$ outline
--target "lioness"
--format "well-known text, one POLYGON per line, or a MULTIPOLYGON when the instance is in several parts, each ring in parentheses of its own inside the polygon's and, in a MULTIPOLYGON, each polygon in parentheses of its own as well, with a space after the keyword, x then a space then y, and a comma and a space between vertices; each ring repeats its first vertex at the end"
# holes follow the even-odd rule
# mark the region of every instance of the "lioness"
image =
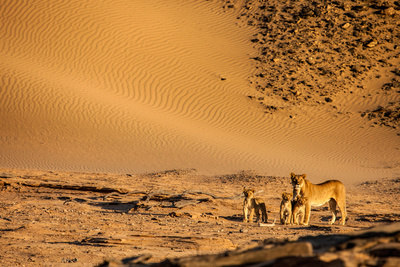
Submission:
POLYGON ((285 224, 284 225, 293 223, 292 222, 292 200, 293 194, 291 193, 282 193, 282 199, 280 207, 280 218, 281 224, 285 224))
POLYGON ((244 199, 243 207, 244 217, 243 222, 253 222, 254 211, 256 213, 257 221, 258 222, 260 218, 260 210, 262 214, 262 222, 266 223, 268 219, 265 203, 263 199, 261 198, 254 198, 254 194, 255 190, 253 189, 248 189, 244 188, 243 192, 245 196, 245 201, 244 199))
POLYGON ((292 216, 293 224, 299 225, 299 219, 301 216, 300 224, 303 225, 304 223, 305 208, 308 198, 306 197, 297 197, 297 198, 294 203, 293 208, 292 216))
POLYGON ((307 197, 308 199, 305 208, 304 224, 309 225, 311 206, 320 206, 329 201, 329 207, 332 214, 332 218, 329 224, 333 224, 336 220, 337 211, 335 206, 338 205, 342 215, 341 220, 341 224, 344 225, 346 220, 347 215, 346 210, 345 187, 340 181, 336 180, 332 180, 326 181, 320 184, 313 184, 306 179, 306 175, 297 175, 291 172, 291 181, 293 188, 293 200, 295 200, 298 195, 301 197, 307 197))

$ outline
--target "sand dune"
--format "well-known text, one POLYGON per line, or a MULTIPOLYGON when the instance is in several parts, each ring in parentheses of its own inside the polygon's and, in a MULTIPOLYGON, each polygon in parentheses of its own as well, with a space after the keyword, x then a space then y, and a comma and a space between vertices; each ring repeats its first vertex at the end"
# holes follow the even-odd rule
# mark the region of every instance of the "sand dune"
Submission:
MULTIPOLYGON (((400 141, 395 129, 372 127, 357 112, 366 105, 360 97, 338 94, 339 110, 348 111, 354 107, 352 113, 337 114, 323 105, 298 107, 295 113, 284 111, 266 115, 259 104, 247 97, 256 91, 248 78, 257 71, 251 58, 258 53, 250 40, 256 29, 237 19, 242 10, 239 4, 236 8, 224 9, 220 1, 157 0, 137 1, 58 1, 47 2, 9 1, 0 7, 2 28, 0 42, 0 144, 1 150, 0 167, 49 169, 74 171, 127 172, 139 173, 176 168, 196 168, 200 173, 217 174, 250 169, 274 175, 287 176, 291 171, 306 173, 315 181, 334 178, 351 182, 400 174, 400 141)), ((372 101, 377 104, 389 99, 377 94, 372 101)), ((284 105, 272 97, 268 103, 284 105)))

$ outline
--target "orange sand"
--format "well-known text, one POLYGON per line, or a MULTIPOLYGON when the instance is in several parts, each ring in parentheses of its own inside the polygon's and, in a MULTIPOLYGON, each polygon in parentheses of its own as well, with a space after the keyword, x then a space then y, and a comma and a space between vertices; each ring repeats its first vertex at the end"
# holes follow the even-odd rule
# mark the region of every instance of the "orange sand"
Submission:
POLYGON ((375 94, 369 104, 353 87, 354 95, 337 94, 335 100, 339 104, 339 115, 323 105, 297 107, 296 116, 290 118, 291 113, 281 111, 267 115, 255 102, 246 97, 255 91, 248 79, 256 71, 254 61, 249 59, 258 53, 250 40, 256 29, 237 19, 240 9, 222 9, 220 1, 177 0, 113 1, 55 0, 51 1, 7 1, 0 6, 1 37, 0 42, 0 167, 84 171, 141 173, 176 168, 195 168, 202 174, 217 174, 235 172, 249 169, 277 176, 288 176, 290 172, 307 173, 311 180, 339 179, 347 183, 400 175, 400 139, 396 130, 385 127, 372 127, 358 112, 386 101, 399 101, 399 97, 389 100, 382 94, 375 94))

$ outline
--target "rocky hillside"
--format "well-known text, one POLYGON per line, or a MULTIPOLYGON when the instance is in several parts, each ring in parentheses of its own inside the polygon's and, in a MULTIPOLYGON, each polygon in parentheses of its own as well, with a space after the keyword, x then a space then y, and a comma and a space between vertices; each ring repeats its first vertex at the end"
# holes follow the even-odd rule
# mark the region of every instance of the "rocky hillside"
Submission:
POLYGON ((340 108, 341 103, 338 97, 361 97, 367 103, 379 94, 386 100, 386 106, 376 106, 372 104, 367 108, 356 110, 365 118, 371 120, 376 124, 380 124, 395 128, 400 126, 400 106, 399 102, 400 88, 400 1, 364 0, 333 0, 301 1, 279 0, 238 1, 228 0, 225 5, 226 10, 242 8, 243 12, 237 18, 257 27, 258 32, 251 40, 259 51, 258 55, 253 58, 257 69, 250 81, 258 91, 249 97, 260 103, 267 112, 273 112, 280 109, 294 109, 294 107, 326 105, 343 113, 352 109, 348 107, 340 108))

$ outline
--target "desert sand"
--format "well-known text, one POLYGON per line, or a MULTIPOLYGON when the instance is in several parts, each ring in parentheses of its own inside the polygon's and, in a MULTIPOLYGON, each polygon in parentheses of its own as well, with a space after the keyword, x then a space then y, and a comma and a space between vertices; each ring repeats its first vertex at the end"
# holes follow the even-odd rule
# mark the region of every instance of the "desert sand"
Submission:
POLYGON ((319 181, 332 178, 343 180, 348 183, 398 175, 400 158, 399 118, 388 127, 367 119, 370 111, 391 106, 400 99, 398 83, 399 49, 398 2, 388 1, 387 6, 362 1, 358 4, 347 1, 322 5, 284 1, 152 1, 58 1, 46 2, 9 1, 1 6, 2 26, 0 45, 1 68, 0 127, 1 167, 56 170, 125 173, 142 173, 178 168, 195 168, 202 174, 223 174, 246 170, 255 170, 271 175, 284 176, 291 172, 306 172, 319 181), (384 91, 381 87, 396 78, 397 84, 384 91), (394 12, 386 15, 374 13, 387 10, 394 12))
MULTIPOLYGON (((295 241, 306 236, 354 234, 359 231, 400 221, 400 178, 393 178, 364 182, 346 187, 346 196, 348 217, 345 227, 337 223, 329 225, 331 216, 327 204, 312 210, 309 226, 279 224, 279 209, 282 192, 291 192, 290 177, 263 176, 254 172, 240 172, 235 174, 211 176, 200 175, 194 170, 173 170, 139 175, 129 174, 91 173, 0 169, 0 246, 2 250, 0 257, 0 266, 94 266, 106 261, 120 263, 122 259, 141 257, 146 264, 158 263, 168 259, 248 249, 273 242, 295 241), (259 226, 257 222, 243 223, 243 187, 254 188, 257 196, 265 199, 269 224, 275 222, 274 226, 259 226)), ((359 250, 353 249, 358 258, 365 254, 359 250)))
MULTIPOLYGON (((7 1, 0 6, 0 169, 12 178, 3 178, 1 221, 2 247, 7 246, 0 259, 3 265, 9 263, 34 266, 38 263, 55 264, 79 259, 78 265, 95 264, 108 256, 119 258, 149 250, 154 260, 197 253, 218 252, 277 236, 284 238, 311 233, 317 235, 324 231, 350 231, 397 219, 400 167, 400 2, 392 0, 328 1, 184 0, 108 1, 56 0, 52 1, 7 1), (138 200, 158 188, 180 192, 199 189, 221 196, 239 195, 243 186, 256 186, 267 200, 271 200, 270 211, 275 217, 281 191, 290 191, 288 177, 291 172, 306 173, 314 184, 329 179, 339 179, 349 188, 350 226, 308 229, 286 227, 266 229, 260 237, 256 223, 249 228, 240 223, 241 198, 225 202, 211 199, 199 206, 188 208, 197 214, 170 216, 177 208, 158 207, 131 215, 130 210, 138 200), (91 190, 100 186, 104 188, 119 188, 118 193, 140 191, 142 195, 129 194, 132 200, 118 196, 119 205, 103 196, 111 192, 91 190), (170 231, 206 233, 204 239, 178 242, 170 231), (111 240, 112 245, 100 245, 94 241, 96 236, 111 240), (167 243, 153 249, 154 238, 159 240, 161 235, 167 243), (141 237, 143 244, 133 244, 132 232, 141 237), (194 170, 171 176, 167 170, 194 170), (143 225, 149 221, 154 225, 147 234, 143 225), (381 191, 370 193, 365 184, 381 191), (276 190, 267 186, 270 181, 271 176, 276 190), (246 228, 249 232, 237 232, 237 228, 246 228), (227 232, 235 234, 227 242, 227 232), (207 227, 196 224, 206 220, 207 227)), ((328 219, 317 215, 315 219, 325 224, 328 219)))

